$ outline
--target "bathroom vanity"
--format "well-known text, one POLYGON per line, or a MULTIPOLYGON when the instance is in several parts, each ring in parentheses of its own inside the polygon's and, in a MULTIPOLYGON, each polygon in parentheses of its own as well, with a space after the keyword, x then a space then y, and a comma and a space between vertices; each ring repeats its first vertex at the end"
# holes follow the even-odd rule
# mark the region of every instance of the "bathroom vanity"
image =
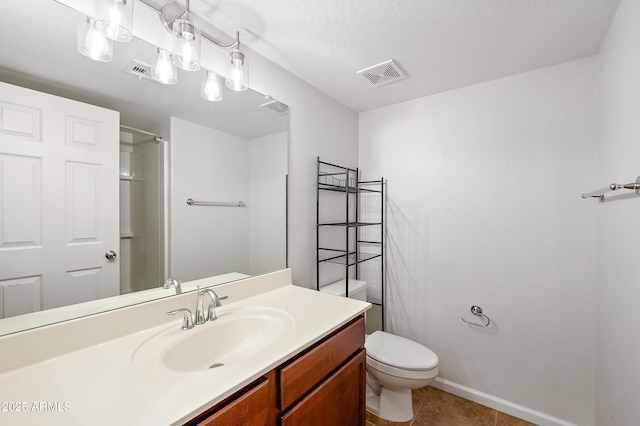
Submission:
POLYGON ((368 303, 326 294, 292 285, 290 270, 285 270, 214 287, 217 294, 229 297, 217 311, 218 319, 188 330, 180 330, 181 320, 165 315, 168 310, 195 306, 196 293, 185 294, 0 338, 0 401, 7 406, 0 413, 1 424, 48 425, 92 424, 165 425, 197 424, 286 425, 318 424, 365 424, 365 394, 364 312, 370 307, 368 303), (59 344, 60 336, 66 336, 64 345, 59 344))
POLYGON ((276 368, 235 394, 185 424, 190 425, 206 425, 227 424, 250 425, 281 425, 326 424, 365 425, 365 382, 366 370, 364 346, 364 317, 361 315, 319 342, 276 368))

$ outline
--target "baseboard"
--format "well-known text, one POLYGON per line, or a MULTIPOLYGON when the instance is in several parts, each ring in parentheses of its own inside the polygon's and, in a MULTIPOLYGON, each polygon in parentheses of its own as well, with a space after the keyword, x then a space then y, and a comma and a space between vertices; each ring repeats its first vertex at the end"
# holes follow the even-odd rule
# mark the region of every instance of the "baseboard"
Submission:
POLYGON ((576 426, 575 424, 511 402, 448 380, 439 377, 430 385, 436 388, 499 411, 541 426, 576 426))

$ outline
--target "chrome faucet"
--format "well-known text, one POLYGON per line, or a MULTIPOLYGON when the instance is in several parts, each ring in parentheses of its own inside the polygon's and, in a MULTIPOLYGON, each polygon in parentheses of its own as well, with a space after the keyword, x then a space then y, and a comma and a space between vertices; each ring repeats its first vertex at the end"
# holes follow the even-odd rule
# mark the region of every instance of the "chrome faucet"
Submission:
MULTIPOLYGON (((168 315, 175 315, 182 312, 184 315, 181 329, 186 330, 190 330, 196 325, 200 325, 218 318, 215 313, 215 308, 222 306, 221 300, 227 299, 229 296, 219 297, 211 288, 208 288, 198 291, 195 316, 194 316, 189 308, 182 308, 167 312, 168 315), (205 293, 209 295, 211 299, 207 313, 205 314, 203 301, 205 293)), ((176 289, 180 288, 178 283, 176 289)))
POLYGON ((215 308, 222 306, 221 300, 225 299, 229 296, 219 297, 215 292, 215 291, 209 288, 199 291, 196 304, 195 325, 200 325, 208 321, 212 321, 218 318, 215 313, 215 308), (205 315, 203 303, 205 293, 209 295, 211 299, 208 309, 207 314, 205 315))
POLYGON ((181 294, 182 292, 180 281, 172 277, 169 277, 164 283, 163 287, 164 289, 168 289, 174 287, 175 287, 176 294, 181 294))

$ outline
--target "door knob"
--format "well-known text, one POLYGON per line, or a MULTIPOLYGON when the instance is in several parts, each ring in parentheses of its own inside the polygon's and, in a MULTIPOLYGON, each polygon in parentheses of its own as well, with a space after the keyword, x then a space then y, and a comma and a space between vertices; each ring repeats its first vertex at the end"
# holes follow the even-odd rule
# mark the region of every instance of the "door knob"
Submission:
POLYGON ((113 260, 116 259, 117 255, 116 252, 112 251, 107 251, 109 252, 105 253, 105 257, 109 260, 113 260))

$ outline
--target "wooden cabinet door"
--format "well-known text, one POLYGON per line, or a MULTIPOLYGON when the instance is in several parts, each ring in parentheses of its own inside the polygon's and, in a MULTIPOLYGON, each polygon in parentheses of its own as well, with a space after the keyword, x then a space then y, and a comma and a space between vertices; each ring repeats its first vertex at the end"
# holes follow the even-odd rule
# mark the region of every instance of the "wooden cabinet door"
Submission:
POLYGON ((330 426, 354 426, 359 425, 364 426, 366 409, 365 393, 366 365, 365 352, 363 349, 335 373, 326 380, 282 417, 282 426, 313 426, 317 425, 330 426))
POLYGON ((268 379, 247 392, 232 402, 222 408, 207 418, 197 423, 200 426, 264 426, 270 424, 269 383, 268 379))
POLYGON ((361 316, 340 330, 329 337, 316 346, 308 350, 293 361, 280 369, 280 390, 281 410, 285 411, 294 403, 322 381, 353 355, 364 347, 365 318, 361 316))

